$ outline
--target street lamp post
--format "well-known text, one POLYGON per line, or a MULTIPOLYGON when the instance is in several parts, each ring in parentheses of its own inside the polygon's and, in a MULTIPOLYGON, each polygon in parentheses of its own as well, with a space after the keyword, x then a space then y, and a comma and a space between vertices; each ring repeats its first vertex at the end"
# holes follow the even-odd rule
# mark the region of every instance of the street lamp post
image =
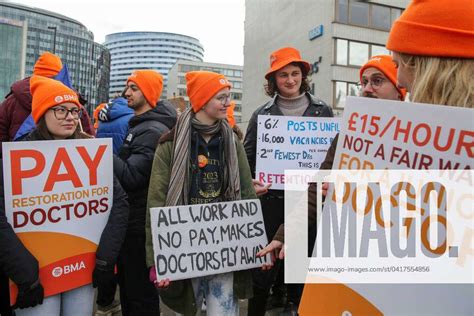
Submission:
POLYGON ((56 40, 57 27, 55 26, 48 26, 48 29, 54 30, 53 41, 53 54, 55 54, 56 40))

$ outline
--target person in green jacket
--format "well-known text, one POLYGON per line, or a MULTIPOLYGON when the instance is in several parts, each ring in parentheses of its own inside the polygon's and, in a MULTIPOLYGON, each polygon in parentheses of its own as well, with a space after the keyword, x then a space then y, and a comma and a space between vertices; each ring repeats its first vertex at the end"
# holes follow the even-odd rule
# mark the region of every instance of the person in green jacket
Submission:
POLYGON ((252 282, 249 270, 219 274, 179 281, 157 280, 154 260, 149 209, 155 207, 211 203, 223 201, 232 201, 244 199, 255 199, 256 195, 244 149, 226 120, 227 109, 230 105, 230 83, 224 76, 213 72, 195 71, 186 74, 187 92, 192 106, 180 116, 174 129, 162 138, 155 154, 149 188, 148 197, 146 235, 147 264, 150 269, 150 279, 160 291, 160 295, 164 303, 174 311, 186 315, 195 315, 206 298, 207 315, 238 315, 239 311, 238 300, 252 297, 252 282))

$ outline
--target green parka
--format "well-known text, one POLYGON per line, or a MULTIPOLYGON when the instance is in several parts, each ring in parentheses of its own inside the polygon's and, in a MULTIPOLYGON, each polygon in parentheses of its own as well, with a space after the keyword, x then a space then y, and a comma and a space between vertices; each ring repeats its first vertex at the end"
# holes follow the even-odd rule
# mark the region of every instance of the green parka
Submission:
MULTIPOLYGON (((146 220, 146 244, 147 266, 151 268, 154 264, 154 258, 152 240, 150 221, 150 208, 159 207, 163 207, 165 204, 171 172, 171 160, 174 143, 174 130, 172 130, 160 140, 160 142, 155 153, 149 186, 148 197, 146 220)), ((190 278, 186 280, 173 281, 167 289, 160 290, 160 297, 165 304, 176 312, 186 315, 195 315, 198 307, 195 302, 195 298, 190 278)), ((238 160, 242 200, 257 198, 252 182, 251 174, 244 148, 240 141, 235 136, 235 141, 238 160)), ((246 299, 252 297, 252 279, 250 270, 234 271, 234 293, 238 299, 246 299)))

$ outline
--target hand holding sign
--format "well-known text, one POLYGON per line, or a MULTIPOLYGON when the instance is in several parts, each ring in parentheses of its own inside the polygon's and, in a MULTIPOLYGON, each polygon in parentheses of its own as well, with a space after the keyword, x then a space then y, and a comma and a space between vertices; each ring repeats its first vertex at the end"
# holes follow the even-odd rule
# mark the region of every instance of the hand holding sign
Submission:
POLYGON ((149 270, 149 279, 152 284, 157 288, 162 289, 166 289, 170 284, 171 283, 169 279, 166 279, 159 281, 158 282, 156 270, 156 266, 152 266, 149 270))
POLYGON ((271 255, 271 263, 269 264, 265 264, 262 266, 262 270, 268 270, 272 268, 277 257, 281 260, 283 260, 285 256, 284 245, 281 241, 276 240, 272 240, 264 249, 257 253, 257 257, 262 257, 268 254, 269 252, 271 255))
POLYGON ((44 291, 43 287, 38 279, 33 285, 20 287, 16 302, 13 306, 13 309, 19 308, 20 309, 34 307, 39 304, 43 304, 44 295, 44 291))
POLYGON ((324 196, 324 198, 327 194, 329 187, 329 183, 325 182, 322 185, 322 196, 324 196))
POLYGON ((254 179, 252 181, 257 196, 259 197, 268 193, 268 190, 271 186, 271 184, 266 184, 258 180, 254 179))

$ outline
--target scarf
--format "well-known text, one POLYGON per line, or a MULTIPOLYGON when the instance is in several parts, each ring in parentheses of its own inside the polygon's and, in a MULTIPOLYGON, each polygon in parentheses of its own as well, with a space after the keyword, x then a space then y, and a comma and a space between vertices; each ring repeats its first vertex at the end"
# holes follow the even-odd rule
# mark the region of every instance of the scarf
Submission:
POLYGON ((205 125, 196 119, 191 109, 187 109, 178 119, 175 129, 173 149, 171 160, 171 170, 170 181, 165 206, 171 206, 184 205, 188 204, 189 196, 189 175, 191 160, 191 132, 192 128, 201 134, 213 135, 220 132, 224 143, 223 165, 224 201, 229 201, 240 200, 240 179, 237 154, 233 131, 226 120, 219 120, 213 125, 205 125))

